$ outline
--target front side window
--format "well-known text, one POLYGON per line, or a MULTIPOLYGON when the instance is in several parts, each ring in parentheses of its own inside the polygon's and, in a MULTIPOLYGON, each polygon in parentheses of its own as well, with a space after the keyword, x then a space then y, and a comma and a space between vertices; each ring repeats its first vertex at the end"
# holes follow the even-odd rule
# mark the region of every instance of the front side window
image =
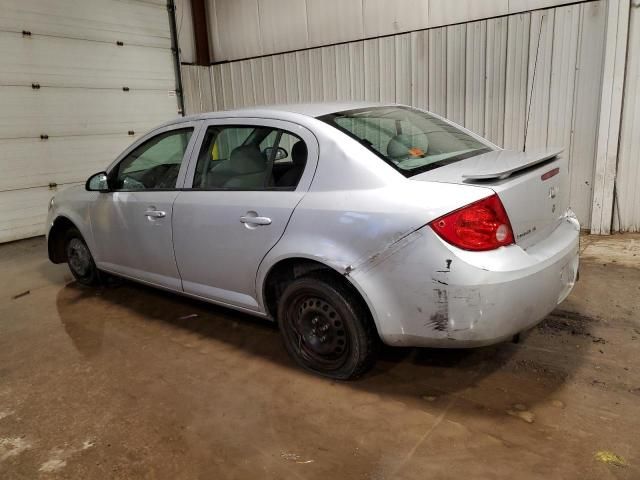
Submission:
POLYGON ((294 189, 297 185, 305 165, 307 153, 305 143, 297 136, 276 128, 257 126, 210 126, 206 131, 198 157, 192 188, 208 190, 215 189, 239 190, 294 189))
POLYGON ((185 128, 162 133, 145 142, 124 158, 109 175, 110 187, 114 190, 138 190, 171 189, 175 188, 180 167, 193 130, 192 128, 185 128))
POLYGON ((371 150, 406 176, 410 176, 470 157, 489 152, 491 148, 458 128, 436 117, 424 112, 405 107, 374 107, 330 114, 320 118, 354 138, 371 150))

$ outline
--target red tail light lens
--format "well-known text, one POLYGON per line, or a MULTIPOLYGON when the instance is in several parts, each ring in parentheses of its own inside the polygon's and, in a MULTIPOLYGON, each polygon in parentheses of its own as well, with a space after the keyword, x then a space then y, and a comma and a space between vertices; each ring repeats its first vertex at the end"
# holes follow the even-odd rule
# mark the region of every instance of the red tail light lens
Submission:
POLYGON ((429 224, 436 233, 447 242, 462 249, 476 251, 486 251, 514 243, 514 237, 508 216, 498 196, 495 194, 440 217, 429 224))

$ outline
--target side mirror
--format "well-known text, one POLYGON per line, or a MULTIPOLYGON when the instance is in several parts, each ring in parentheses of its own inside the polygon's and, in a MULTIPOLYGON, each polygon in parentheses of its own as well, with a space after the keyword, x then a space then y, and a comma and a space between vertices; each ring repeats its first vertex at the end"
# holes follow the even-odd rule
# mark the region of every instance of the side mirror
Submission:
MULTIPOLYGON (((280 160, 288 157, 288 153, 284 148, 280 147, 279 146, 276 150, 274 160, 280 160)), ((274 147, 266 147, 263 152, 267 158, 271 158, 270 157, 273 153, 274 147)))
POLYGON ((89 191, 109 192, 108 180, 106 172, 100 172, 90 176, 85 185, 85 190, 89 191))

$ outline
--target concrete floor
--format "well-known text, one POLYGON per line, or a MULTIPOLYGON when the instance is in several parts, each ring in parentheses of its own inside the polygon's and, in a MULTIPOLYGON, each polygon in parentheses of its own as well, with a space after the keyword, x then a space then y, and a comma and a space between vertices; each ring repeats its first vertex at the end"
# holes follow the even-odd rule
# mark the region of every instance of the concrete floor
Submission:
POLYGON ((244 315, 129 283, 98 290, 82 288, 73 283, 66 267, 48 263, 42 238, 0 246, 0 479, 40 478, 375 479, 419 479, 640 478, 640 235, 599 239, 584 237, 581 280, 570 298, 520 343, 473 350, 387 349, 374 371, 355 383, 336 383, 304 373, 289 361, 275 328, 244 315))

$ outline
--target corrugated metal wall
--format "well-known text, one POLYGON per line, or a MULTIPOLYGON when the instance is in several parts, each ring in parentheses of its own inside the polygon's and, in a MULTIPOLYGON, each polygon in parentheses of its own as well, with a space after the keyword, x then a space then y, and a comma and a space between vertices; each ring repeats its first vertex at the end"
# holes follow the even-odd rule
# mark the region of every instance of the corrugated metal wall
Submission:
POLYGON ((571 203, 584 227, 589 227, 602 65, 602 46, 604 42, 606 11, 603 0, 349 43, 204 67, 184 66, 183 76, 186 112, 191 113, 273 103, 287 103, 352 99, 403 103, 425 108, 447 116, 495 142, 508 148, 522 149, 524 142, 526 119, 530 118, 526 147, 563 146, 570 162, 571 180, 571 203))
POLYGON ((623 109, 618 159, 618 165, 615 188, 614 230, 620 230, 634 232, 640 232, 640 90, 640 4, 635 4, 636 8, 631 9, 629 30, 625 90, 623 101, 623 109))
MULTIPOLYGON (((443 26, 551 7, 574 2, 576 0, 207 0, 208 19, 211 44, 212 61, 228 61, 305 49, 443 26)), ((193 58, 189 59, 190 52, 185 50, 185 61, 192 62, 193 58)))

